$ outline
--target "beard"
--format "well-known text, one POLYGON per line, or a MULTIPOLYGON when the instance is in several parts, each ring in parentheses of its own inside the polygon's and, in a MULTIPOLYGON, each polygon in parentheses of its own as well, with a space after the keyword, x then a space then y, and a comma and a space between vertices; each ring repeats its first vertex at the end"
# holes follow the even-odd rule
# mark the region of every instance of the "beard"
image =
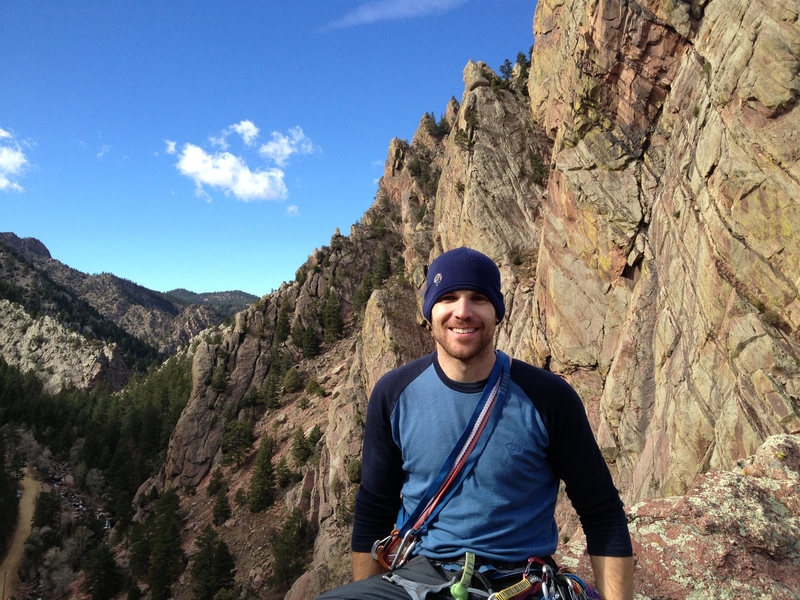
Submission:
MULTIPOLYGON (((493 352, 494 348, 494 337, 495 327, 489 327, 484 323, 482 327, 478 330, 479 335, 465 343, 456 339, 446 326, 440 323, 435 323, 432 327, 432 335, 439 349, 440 349, 450 357, 467 363, 487 353, 493 352)), ((461 327, 468 328, 471 326, 466 324, 461 327)))

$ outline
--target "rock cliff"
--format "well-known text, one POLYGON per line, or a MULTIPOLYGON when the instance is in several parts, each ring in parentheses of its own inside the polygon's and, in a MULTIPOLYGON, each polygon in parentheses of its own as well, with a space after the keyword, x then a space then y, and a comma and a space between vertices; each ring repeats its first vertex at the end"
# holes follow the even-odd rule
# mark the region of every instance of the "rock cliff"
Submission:
MULTIPOLYGON (((778 485, 744 472, 728 476, 772 435, 800 429, 800 221, 798 164, 800 33, 797 4, 745 0, 659 3, 616 0, 540 0, 534 20, 535 44, 530 63, 505 82, 479 61, 466 65, 462 100, 451 100, 440 124, 426 114, 411 142, 392 140, 375 202, 348 236, 334 235, 329 246, 316 250, 292 281, 238 315, 234 325, 203 336, 194 355, 194 391, 172 438, 168 460, 157 484, 175 487, 204 485, 211 468, 222 463, 220 444, 227 420, 251 421, 258 436, 271 430, 279 439, 276 457, 289 453, 289 430, 316 422, 324 425, 318 464, 303 469, 302 491, 284 495, 286 505, 300 504, 318 532, 312 566, 286 597, 306 597, 346 579, 347 511, 354 485, 348 485, 347 465, 357 458, 366 399, 377 377, 389 368, 426 351, 431 345, 417 310, 427 262, 440 252, 465 243, 487 253, 499 263, 508 311, 498 334, 499 348, 564 376, 579 392, 630 512, 640 566, 697 563, 660 587, 643 578, 638 592, 684 599, 706 593, 688 580, 693 576, 715 577, 717 588, 732 594, 750 571, 772 564, 796 564, 797 554, 767 540, 766 525, 777 513, 790 522, 781 539, 796 539, 797 504, 788 500, 778 507, 760 492, 778 485), (692 555, 671 556, 678 541, 727 529, 725 513, 759 521, 740 538, 755 538, 760 558, 739 575, 722 568, 745 559, 719 543, 692 555), (324 379, 329 394, 309 409, 300 408, 301 394, 281 394, 278 407, 263 399, 276 396, 270 377, 288 359, 308 378, 324 379), (333 300, 343 330, 322 344, 322 356, 303 358, 308 331, 332 332, 325 309, 333 300), (659 533, 649 525, 675 510, 675 534, 659 533), (734 508, 713 504, 734 493, 747 501, 734 508)), ((263 585, 263 570, 243 568, 249 586, 263 585)), ((268 549, 269 536, 254 527, 251 544, 268 549)), ((763 585, 794 586, 767 571, 763 585)), ((574 538, 573 523, 564 511, 561 531, 574 538)), ((227 466, 231 477, 247 477, 246 471, 227 466)), ((250 550, 237 553, 241 561, 252 561, 250 550)), ((779 494, 790 499, 795 481, 779 494)))
POLYGON ((86 275, 52 258, 45 245, 33 238, 20 238, 12 233, 0 233, 0 323, 0 354, 6 362, 24 371, 32 370, 41 378, 48 392, 56 392, 64 385, 72 385, 80 389, 90 389, 102 382, 116 391, 123 386, 134 369, 176 351, 193 336, 224 319, 257 298, 239 292, 193 294, 185 290, 176 290, 168 294, 153 291, 110 274, 86 275))

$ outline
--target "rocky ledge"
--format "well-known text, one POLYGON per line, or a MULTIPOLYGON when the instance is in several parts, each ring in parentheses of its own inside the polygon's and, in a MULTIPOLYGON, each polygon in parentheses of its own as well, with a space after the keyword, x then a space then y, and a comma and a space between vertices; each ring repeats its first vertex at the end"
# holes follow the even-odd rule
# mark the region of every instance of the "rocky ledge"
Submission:
MULTIPOLYGON (((753 456, 740 462, 736 471, 711 471, 699 477, 685 496, 650 500, 633 506, 629 514, 636 564, 636 600, 679 600, 761 598, 775 600, 787 600, 800 598, 800 435, 781 434, 769 437, 753 456)), ((559 562, 585 574, 590 572, 583 539, 568 542, 559 555, 559 562)))

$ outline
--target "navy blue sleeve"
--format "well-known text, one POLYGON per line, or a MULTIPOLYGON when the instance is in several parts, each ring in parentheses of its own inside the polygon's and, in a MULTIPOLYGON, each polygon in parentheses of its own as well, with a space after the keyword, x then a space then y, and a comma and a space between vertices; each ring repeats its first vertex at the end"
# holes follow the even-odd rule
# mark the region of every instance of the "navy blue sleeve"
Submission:
POLYGON ((401 451, 392 438, 391 415, 401 391, 433 362, 431 354, 384 375, 375 385, 368 404, 362 454, 362 478, 356 497, 351 548, 354 552, 369 552, 375 540, 386 537, 393 529, 401 502, 400 492, 404 481, 401 451))
POLYGON ((565 482, 567 495, 579 516, 587 541, 587 551, 590 555, 603 556, 631 556, 633 552, 625 512, 607 465, 597 444, 588 421, 583 404, 574 389, 559 376, 519 361, 513 361, 512 366, 512 378, 526 393, 534 403, 547 429, 549 438, 548 458, 557 476, 565 482))

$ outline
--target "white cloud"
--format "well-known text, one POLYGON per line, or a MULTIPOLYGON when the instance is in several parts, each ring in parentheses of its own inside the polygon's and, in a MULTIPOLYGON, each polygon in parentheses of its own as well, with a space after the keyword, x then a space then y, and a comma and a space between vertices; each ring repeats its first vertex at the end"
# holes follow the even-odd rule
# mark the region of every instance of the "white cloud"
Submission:
POLYGON ((101 158, 110 151, 111 147, 107 145, 103 145, 101 149, 97 154, 96 156, 98 159, 101 158))
POLYGON ((246 145, 251 146, 255 143, 255 140, 259 134, 259 130, 252 121, 244 120, 237 124, 230 126, 232 130, 239 134, 246 145))
POLYGON ((295 205, 288 205, 286 211, 287 215, 291 217, 296 217, 300 216, 299 206, 295 205))
POLYGON ((24 171, 29 166, 29 161, 14 138, 12 134, 0 127, 0 191, 16 191, 21 192, 25 190, 22 187, 16 180, 24 171))
POLYGON ((261 200, 283 200, 289 196, 285 181, 285 167, 290 157, 295 154, 307 154, 315 151, 314 145, 298 125, 285 133, 274 131, 271 140, 257 148, 256 142, 260 130, 252 121, 243 120, 223 129, 218 137, 208 138, 214 150, 206 150, 192 143, 185 143, 180 149, 175 141, 165 139, 166 154, 178 155, 177 170, 195 182, 198 195, 210 201, 210 197, 204 186, 218 188, 242 201, 261 200), (242 142, 239 154, 228 151, 229 146, 228 139, 231 134, 237 134, 242 142), (266 163, 259 167, 248 166, 251 159, 266 163))
POLYGON ((309 154, 314 152, 314 147, 312 141, 304 133, 301 127, 297 126, 288 131, 288 136, 276 131, 272 132, 272 139, 268 142, 262 145, 259 150, 262 156, 273 161, 279 166, 283 167, 290 157, 290 156, 297 153, 304 154, 309 154))
POLYGON ((221 131, 219 136, 210 136, 209 140, 211 144, 223 150, 226 150, 230 147, 227 139, 232 133, 238 134, 246 146, 253 146, 259 133, 259 129, 251 120, 243 120, 238 123, 229 126, 221 131))
POLYGON ((412 18, 445 13, 464 4, 468 0, 372 0, 349 12, 328 27, 333 28, 342 28, 384 21, 412 18))
POLYGON ((233 195, 242 201, 261 200, 281 200, 287 197, 288 193, 284 180, 284 171, 275 168, 252 171, 243 159, 228 152, 218 152, 210 154, 198 146, 188 143, 182 148, 177 165, 179 171, 194 181, 200 193, 205 185, 215 187, 233 195))

